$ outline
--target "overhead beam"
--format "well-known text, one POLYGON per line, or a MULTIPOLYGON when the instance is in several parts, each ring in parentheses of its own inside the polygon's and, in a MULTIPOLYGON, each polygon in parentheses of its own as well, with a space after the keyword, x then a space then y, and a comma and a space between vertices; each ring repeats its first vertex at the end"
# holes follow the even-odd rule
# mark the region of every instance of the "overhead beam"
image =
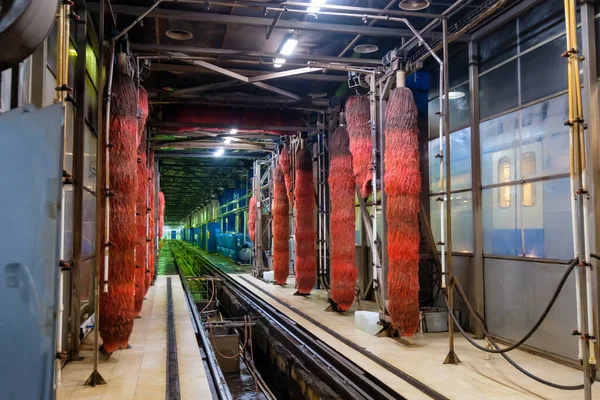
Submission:
MULTIPOLYGON (((196 74, 202 73, 205 74, 210 74, 214 72, 196 68, 195 66, 186 65, 157 63, 153 63, 150 68, 154 71, 163 71, 175 73, 196 74)), ((312 80, 313 81, 340 82, 347 82, 347 77, 341 75, 319 74, 303 74, 301 75, 294 75, 282 77, 285 79, 312 80)), ((229 70, 246 76, 251 77, 263 74, 263 71, 240 69, 231 69, 229 70)))
MULTIPOLYGON (((249 78, 247 77, 229 70, 207 62, 200 60, 189 60, 184 62, 186 62, 193 65, 211 70, 223 75, 233 78, 244 83, 250 83, 255 86, 260 88, 299 101, 302 99, 300 97, 292 93, 267 84, 260 82, 250 82, 249 78)), ((177 57, 185 56, 185 54, 174 52, 168 54, 177 57)))
POLYGON ((235 128, 239 130, 257 130, 274 131, 297 132, 310 132, 317 129, 316 127, 312 126, 305 127, 299 126, 281 126, 259 125, 251 125, 231 123, 227 124, 214 124, 206 123, 184 122, 170 122, 150 121, 149 124, 154 127, 172 128, 191 127, 195 127, 207 129, 222 129, 229 130, 235 128))
MULTIPOLYGON (((214 56, 247 57, 262 59, 269 59, 282 58, 281 54, 276 53, 242 50, 185 46, 142 43, 131 43, 131 50, 144 53, 159 53, 168 57, 161 56, 161 59, 168 58, 185 61, 191 57, 178 57, 168 56, 169 52, 182 53, 187 55, 214 56)), ((286 62, 293 61, 303 62, 332 63, 356 66, 368 66, 375 67, 382 66, 382 59, 369 59, 345 57, 321 56, 306 54, 295 54, 286 55, 286 62)), ((214 16, 220 14, 210 14, 214 16)))
MULTIPOLYGON (((177 153, 156 151, 155 153, 155 157, 162 158, 217 158, 212 153, 193 153, 181 154, 177 153)), ((261 159, 265 157, 263 156, 232 155, 231 155, 223 155, 218 158, 227 159, 261 159)))
MULTIPOLYGON (((374 27, 359 25, 352 25, 312 22, 296 20, 280 20, 275 29, 300 30, 323 32, 338 33, 353 35, 360 34, 364 36, 400 38, 407 37, 412 37, 413 33, 408 29, 402 29, 374 27)), ((175 20, 181 20, 195 22, 202 22, 220 24, 234 24, 258 27, 270 28, 273 22, 271 19, 267 18, 233 15, 155 8, 147 16, 175 20)), ((118 14, 138 17, 147 11, 147 7, 138 7, 126 5, 120 5, 114 4, 113 11, 118 14)), ((99 12, 99 3, 88 3, 90 10, 95 12, 99 12)), ((429 33, 423 37, 427 39, 440 35, 429 33)))
POLYGON ((266 152, 274 150, 274 145, 268 147, 264 145, 256 145, 241 143, 236 143, 212 142, 212 143, 193 141, 191 141, 184 141, 178 142, 171 144, 166 143, 153 146, 155 148, 167 147, 180 148, 214 149, 222 148, 225 150, 249 150, 266 152))
MULTIPOLYGON (((242 81, 242 82, 254 84, 260 87, 260 86, 254 83, 269 80, 277 79, 289 76, 294 76, 308 74, 314 72, 324 71, 322 68, 305 67, 296 69, 288 70, 272 73, 267 73, 251 77, 244 77, 247 81, 242 81)), ((241 83, 237 80, 229 81, 203 85, 175 90, 169 94, 173 96, 198 92, 202 92, 210 90, 219 89, 236 86, 241 83)), ((277 92, 278 93, 282 92, 279 88, 277 92)), ((299 98, 297 95, 291 98, 299 98)), ((229 70, 230 72, 234 73, 233 71, 229 70)), ((283 92, 288 93, 284 91, 283 92)))

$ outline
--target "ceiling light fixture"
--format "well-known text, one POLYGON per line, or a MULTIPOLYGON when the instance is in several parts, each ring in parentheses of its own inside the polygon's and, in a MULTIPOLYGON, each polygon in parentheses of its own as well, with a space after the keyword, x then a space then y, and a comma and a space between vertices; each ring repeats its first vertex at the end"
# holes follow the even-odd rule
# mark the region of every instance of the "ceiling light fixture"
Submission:
POLYGON ((220 148, 216 150, 214 154, 215 157, 219 157, 223 155, 224 153, 224 149, 222 148, 220 148))
POLYGON ((326 2, 326 0, 312 0, 311 2, 311 6, 307 8, 307 12, 310 13, 316 13, 320 10, 320 6, 323 6, 326 2))
POLYGON ((179 29, 172 29, 174 30, 170 30, 166 31, 165 35, 170 38, 174 40, 183 41, 189 40, 193 38, 193 34, 191 32, 179 29))
POLYGON ((238 129, 234 128, 230 130, 230 134, 234 135, 238 133, 238 129))
POLYGON ((361 44, 354 47, 354 51, 357 53, 362 54, 368 54, 373 53, 379 50, 378 46, 377 46, 373 44, 361 44))
POLYGON ((230 144, 231 142, 231 138, 225 138, 224 141, 225 144, 230 144))
POLYGON ((280 52, 281 54, 286 55, 291 55, 294 50, 298 42, 298 40, 294 39, 288 39, 283 46, 280 52))
POLYGON ((286 60, 285 58, 275 58, 274 61, 274 67, 276 68, 280 68, 284 63, 285 65, 286 60))
POLYGON ((428 0, 402 0, 399 5, 399 9, 400 8, 407 11, 417 11, 422 10, 430 6, 430 1, 428 0))
MULTIPOLYGON (((465 97, 465 93, 464 92, 456 91, 449 91, 448 94, 448 99, 451 100, 457 99, 465 97)), ((445 99, 445 95, 442 95, 442 99, 445 99)))

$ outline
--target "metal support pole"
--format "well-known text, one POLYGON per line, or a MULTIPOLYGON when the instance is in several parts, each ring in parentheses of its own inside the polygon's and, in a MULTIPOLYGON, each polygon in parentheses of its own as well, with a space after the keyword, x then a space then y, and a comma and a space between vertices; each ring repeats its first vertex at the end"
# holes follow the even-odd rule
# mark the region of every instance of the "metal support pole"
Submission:
MULTIPOLYGON (((593 202, 593 208, 588 218, 593 218, 593 227, 600 227, 600 121, 597 82, 598 78, 596 56, 596 34, 594 14, 594 1, 583 0, 580 8, 581 16, 582 52, 585 56, 583 63, 583 89, 587 130, 586 139, 588 160, 591 160, 591 169, 592 173, 588 175, 588 186, 593 202)), ((595 261, 596 267, 593 271, 594 275, 593 279, 594 287, 592 293, 588 293, 588 297, 593 295, 594 315, 598 316, 600 308, 600 276, 599 263, 595 261)), ((592 230, 590 241, 594 254, 600 252, 600 232, 592 230)), ((600 332, 600 319, 596 317, 595 326, 595 332, 600 332)), ((595 354, 600 354, 600 349, 598 341, 594 341, 595 354)))
MULTIPOLYGON (((478 42, 469 42, 469 74, 471 141, 472 200, 473 212, 473 256, 472 260, 473 274, 474 307, 477 313, 485 318, 484 280, 483 235, 481 172, 480 137, 480 114, 479 91, 478 42)), ((484 335, 481 327, 477 324, 473 324, 475 327, 475 337, 478 339, 483 339, 484 335)))
POLYGON ((104 247, 102 227, 103 209, 103 203, 100 193, 102 193, 103 181, 104 147, 103 112, 103 72, 102 74, 104 64, 102 42, 104 36, 105 14, 104 10, 105 6, 105 0, 100 0, 99 29, 99 47, 97 65, 97 81, 96 85, 97 91, 97 149, 96 161, 97 165, 96 184, 97 191, 96 212, 96 227, 94 284, 94 335, 93 358, 93 371, 89 378, 86 380, 85 385, 90 386, 94 386, 107 383, 98 371, 99 326, 100 304, 100 276, 104 247))
POLYGON ((77 23, 76 33, 77 49, 78 54, 75 72, 75 96, 78 106, 75 110, 75 120, 73 144, 73 223, 72 227, 73 237, 73 261, 71 271, 71 308, 70 313, 71 323, 70 327, 71 337, 71 350, 70 359, 78 361, 82 359, 79 355, 80 347, 79 333, 81 321, 80 274, 82 263, 83 200, 84 168, 85 107, 83 107, 83 101, 85 97, 86 55, 87 33, 87 13, 84 1, 79 1, 78 6, 78 11, 81 19, 77 23))
MULTIPOLYGON (((387 105, 387 99, 394 79, 387 79, 383 82, 380 82, 379 89, 379 99, 378 106, 375 110, 379 123, 375 128, 373 146, 373 156, 375 162, 373 180, 375 184, 373 188, 375 194, 378 188, 380 192, 380 210, 382 226, 380 262, 381 262, 378 275, 380 290, 380 319, 389 323, 389 318, 386 319, 387 315, 388 284, 387 280, 388 270, 388 255, 387 248, 388 244, 387 203, 387 198, 385 190, 385 182, 383 178, 385 167, 385 112, 387 105), (378 179, 375 179, 375 174, 377 174, 378 179)), ((373 223, 373 241, 377 240, 377 226, 373 223)), ((377 216, 374 195, 373 219, 375 222, 377 216)), ((378 87, 375 83, 375 91, 378 87)), ((373 100, 377 101, 376 96, 373 100)))
POLYGON ((253 194, 256 207, 255 229, 254 252, 254 262, 253 275, 256 277, 262 277, 262 273, 264 269, 263 260, 262 229, 262 212, 261 177, 261 166, 260 161, 254 161, 253 188, 253 194))
MULTIPOLYGON (((443 41, 443 99, 444 109, 443 109, 445 141, 446 150, 444 155, 445 167, 445 188, 446 234, 445 243, 447 251, 446 256, 448 302, 449 306, 449 313, 453 313, 453 291, 452 268, 452 236, 451 213, 451 192, 450 141, 449 88, 449 63, 447 18, 442 19, 443 41)), ((448 316, 449 344, 449 352, 443 364, 457 364, 461 362, 454 351, 454 323, 451 315, 448 316)))

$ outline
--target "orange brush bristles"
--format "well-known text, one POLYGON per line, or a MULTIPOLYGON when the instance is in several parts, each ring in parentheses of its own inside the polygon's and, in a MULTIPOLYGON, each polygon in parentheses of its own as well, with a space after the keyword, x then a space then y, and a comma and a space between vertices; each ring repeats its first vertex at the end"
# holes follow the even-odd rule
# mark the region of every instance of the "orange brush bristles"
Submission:
POLYGON ((149 250, 148 257, 148 270, 145 276, 145 285, 146 293, 154 277, 155 265, 155 240, 156 232, 155 209, 155 186, 153 168, 154 155, 153 150, 150 150, 149 156, 148 179, 147 184, 148 182, 149 216, 148 220, 149 222, 149 236, 147 240, 149 240, 148 245, 149 250))
POLYGON ((370 116, 370 106, 369 99, 365 96, 354 96, 347 99, 345 116, 350 143, 350 149, 353 159, 353 167, 356 183, 360 190, 361 196, 365 199, 369 197, 372 192, 372 171, 370 170, 372 161, 372 143, 371 132, 369 124, 370 116))
POLYGON ((356 266, 355 245, 355 182, 352 165, 352 155, 349 150, 349 141, 347 129, 339 126, 332 135, 329 142, 330 148, 330 170, 328 179, 331 196, 331 211, 330 215, 331 233, 331 297, 341 311, 346 311, 352 306, 355 296, 355 288, 358 271, 356 266))
POLYGON ((255 238, 255 232, 256 226, 255 228, 256 214, 256 202, 254 196, 252 196, 249 201, 248 222, 248 231, 251 242, 253 242, 254 244, 255 238))
POLYGON ((418 271, 420 238, 418 220, 420 184, 417 111, 412 92, 407 88, 397 88, 392 91, 386 110, 385 149, 385 170, 384 179, 387 198, 388 242, 388 291, 389 303, 388 308, 393 325, 400 329, 402 336, 410 336, 417 333, 420 315, 419 302, 419 284, 418 271))
POLYGON ((279 165, 281 166, 285 181, 285 185, 286 191, 290 206, 293 205, 293 194, 291 190, 292 182, 292 174, 291 167, 290 154, 288 148, 284 147, 281 152, 279 159, 279 165))
POLYGON ((296 253, 296 285, 299 294, 309 294, 316 283, 316 241, 315 218, 315 192, 313 180, 312 161, 311 154, 306 150, 300 150, 297 155, 296 160, 296 174, 295 197, 296 212, 295 223, 295 233, 297 246, 296 253))
POLYGON ((164 221, 165 199, 163 191, 159 191, 159 223, 158 232, 159 240, 163 237, 164 221))
POLYGON ((146 251, 146 199, 147 178, 146 155, 146 139, 143 137, 138 148, 138 162, 137 166, 138 178, 138 184, 136 210, 136 258, 135 281, 135 291, 134 310, 135 316, 139 316, 141 311, 145 294, 146 251))
POLYGON ((288 199, 282 166, 278 164, 275 171, 274 182, 273 204, 272 208, 273 216, 273 260, 274 278, 276 283, 282 285, 286 283, 289 272, 289 238, 290 228, 288 199))
POLYGON ((108 293, 102 292, 100 300, 100 332, 105 350, 110 353, 118 349, 126 347, 133 328, 134 311, 135 275, 136 220, 135 213, 137 194, 137 91, 133 80, 127 75, 116 72, 113 82, 113 103, 111 109, 110 132, 110 188, 112 195, 110 199, 110 253, 108 269, 108 293))

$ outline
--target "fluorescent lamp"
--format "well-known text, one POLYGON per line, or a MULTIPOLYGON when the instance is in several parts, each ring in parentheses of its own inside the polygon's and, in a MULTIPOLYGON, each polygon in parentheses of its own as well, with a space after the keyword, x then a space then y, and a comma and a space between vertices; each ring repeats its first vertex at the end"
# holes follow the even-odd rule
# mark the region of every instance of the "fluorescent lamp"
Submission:
POLYGON ((238 133, 238 129, 234 128, 230 130, 230 134, 234 135, 238 133))
POLYGON ((326 2, 326 0, 312 0, 311 2, 311 6, 307 8, 307 12, 311 13, 315 13, 319 11, 320 9, 319 5, 320 6, 323 6, 326 2))
POLYGON ((231 138, 225 138, 224 141, 225 144, 230 144, 231 142, 231 138))
POLYGON ((275 59, 274 60, 274 67, 276 68, 280 68, 284 63, 285 65, 286 59, 284 58, 277 58, 275 59))
POLYGON ((286 55, 291 55, 294 50, 298 42, 298 40, 294 39, 288 39, 283 46, 280 52, 281 54, 286 55))
POLYGON ((216 150, 214 154, 215 157, 218 157, 224 154, 224 149, 222 148, 220 148, 216 150))

